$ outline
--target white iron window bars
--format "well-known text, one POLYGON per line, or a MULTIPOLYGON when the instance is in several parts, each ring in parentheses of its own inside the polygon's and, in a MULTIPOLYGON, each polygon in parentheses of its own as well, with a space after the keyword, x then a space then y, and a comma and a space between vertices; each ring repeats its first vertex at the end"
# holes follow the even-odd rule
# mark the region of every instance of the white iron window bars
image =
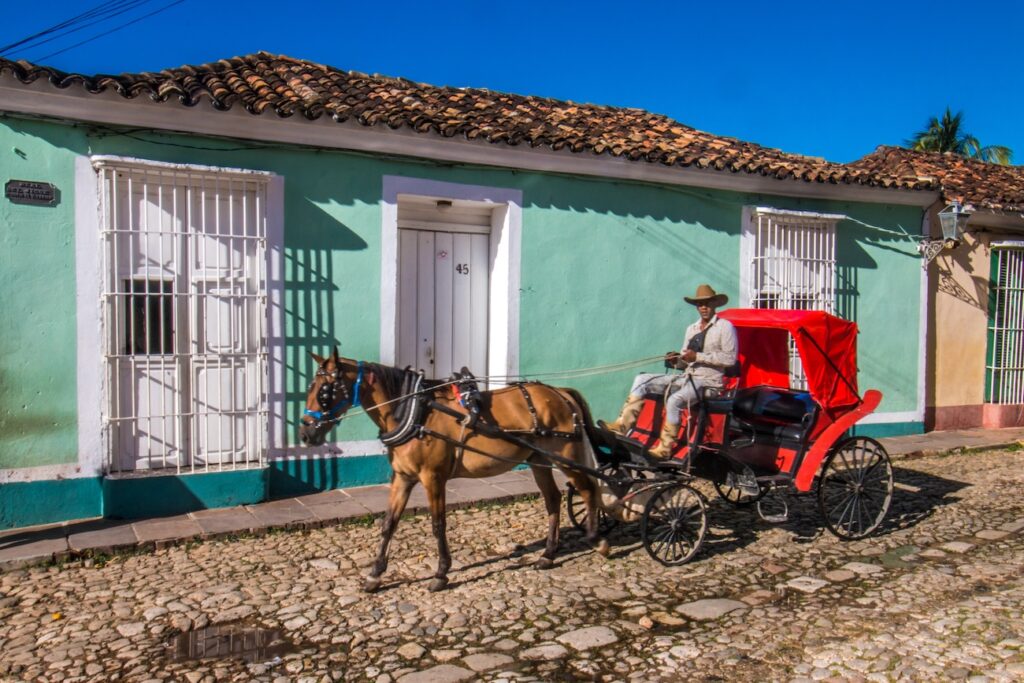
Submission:
MULTIPOLYGON (((748 299, 753 308, 818 310, 835 313, 836 251, 836 223, 843 216, 805 212, 791 212, 757 207, 752 213, 751 233, 753 246, 750 264, 748 299)), ((806 378, 794 343, 790 339, 790 385, 794 388, 806 388, 806 378)))
POLYGON ((157 164, 102 161, 95 163, 100 176, 103 255, 101 305, 103 310, 105 378, 103 411, 108 471, 160 470, 201 471, 257 466, 263 463, 267 447, 266 244, 267 175, 157 164))
POLYGON ((1013 247, 993 246, 991 285, 992 307, 988 328, 987 391, 986 402, 999 404, 1024 404, 1024 245, 1013 247))

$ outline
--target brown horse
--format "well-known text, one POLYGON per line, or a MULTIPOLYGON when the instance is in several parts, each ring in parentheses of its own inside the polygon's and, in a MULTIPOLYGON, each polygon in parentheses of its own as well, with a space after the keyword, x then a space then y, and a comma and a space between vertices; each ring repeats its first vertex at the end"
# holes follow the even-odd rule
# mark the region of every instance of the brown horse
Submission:
MULTIPOLYGON (((545 550, 534 566, 543 569, 553 566, 558 544, 561 493, 554 479, 549 459, 537 453, 540 449, 575 463, 594 464, 582 427, 589 414, 585 401, 574 391, 530 382, 479 393, 480 423, 471 423, 468 411, 448 384, 434 382, 419 386, 419 394, 433 402, 415 419, 413 406, 400 407, 416 376, 412 371, 338 357, 337 347, 327 359, 311 353, 319 366, 308 393, 300 434, 304 444, 322 445, 328 432, 353 405, 360 405, 381 431, 383 441, 387 444, 392 473, 388 508, 381 524, 382 538, 377 558, 363 588, 370 593, 378 589, 388 564, 388 547, 415 483, 420 482, 426 490, 440 562, 428 589, 435 592, 447 586, 451 558, 446 536, 445 483, 452 478, 478 478, 498 475, 526 462, 542 494, 549 519, 545 550), (520 444, 480 433, 487 425, 507 430, 520 444)), ((560 465, 587 506, 586 539, 606 556, 608 543, 597 534, 597 487, 583 471, 560 465)))

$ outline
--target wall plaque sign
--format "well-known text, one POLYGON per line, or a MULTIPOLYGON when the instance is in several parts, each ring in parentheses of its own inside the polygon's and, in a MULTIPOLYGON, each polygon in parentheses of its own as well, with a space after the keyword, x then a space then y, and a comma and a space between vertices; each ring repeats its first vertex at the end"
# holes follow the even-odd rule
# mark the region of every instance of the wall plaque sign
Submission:
POLYGON ((5 185, 5 197, 14 203, 49 206, 57 204, 58 190, 53 184, 42 182, 10 179, 5 185))

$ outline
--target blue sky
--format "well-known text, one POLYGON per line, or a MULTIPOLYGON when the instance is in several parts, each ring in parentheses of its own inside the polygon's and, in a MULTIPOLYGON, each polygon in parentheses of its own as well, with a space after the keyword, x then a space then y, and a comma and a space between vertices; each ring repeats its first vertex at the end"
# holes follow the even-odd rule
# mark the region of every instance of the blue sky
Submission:
MULTIPOLYGON (((1015 149, 1017 163, 1024 163, 1022 61, 1019 43, 1024 17, 1024 4, 1009 2, 780 2, 543 2, 488 3, 453 0, 443 3, 250 1, 223 3, 185 0, 161 13, 42 62, 65 70, 89 73, 152 70, 207 61, 264 50, 326 63, 340 68, 403 77, 439 85, 467 86, 652 110, 701 129, 799 153, 846 162, 870 152, 879 144, 899 144, 947 106, 965 111, 967 128, 985 144, 1003 144, 1015 149)), ((5 12, 0 45, 6 45, 100 3, 55 1, 5 12)), ((152 0, 136 11, 37 48, 8 52, 9 58, 34 60, 174 1, 152 0)))

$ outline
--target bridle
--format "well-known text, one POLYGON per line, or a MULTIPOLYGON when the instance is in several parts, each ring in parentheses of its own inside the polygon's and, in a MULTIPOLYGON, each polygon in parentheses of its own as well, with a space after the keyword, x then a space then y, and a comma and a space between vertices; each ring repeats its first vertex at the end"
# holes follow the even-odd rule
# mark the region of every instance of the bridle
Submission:
MULTIPOLYGON (((316 399, 320 410, 305 409, 303 414, 313 418, 315 422, 311 426, 315 429, 319 429, 325 425, 337 423, 343 418, 343 414, 348 408, 361 406, 360 397, 360 391, 363 379, 363 362, 359 361, 357 367, 357 376, 351 392, 345 383, 337 361, 333 372, 327 372, 326 367, 326 361, 318 370, 315 377, 329 378, 329 381, 324 381, 318 390, 316 399)), ((309 390, 313 389, 311 383, 309 390)))

